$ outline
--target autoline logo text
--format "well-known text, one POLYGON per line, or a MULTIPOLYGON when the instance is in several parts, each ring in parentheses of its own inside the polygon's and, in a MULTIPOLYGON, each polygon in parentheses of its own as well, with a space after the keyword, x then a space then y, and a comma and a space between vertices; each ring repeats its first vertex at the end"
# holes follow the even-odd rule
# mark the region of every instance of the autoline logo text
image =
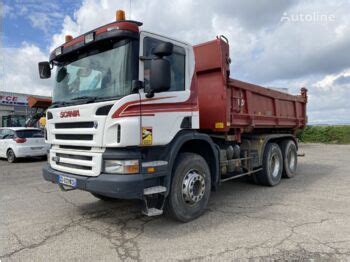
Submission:
POLYGON ((282 22, 288 23, 295 22, 319 23, 323 23, 334 22, 335 20, 335 15, 316 12, 308 13, 293 13, 289 14, 285 12, 282 16, 280 20, 282 22))

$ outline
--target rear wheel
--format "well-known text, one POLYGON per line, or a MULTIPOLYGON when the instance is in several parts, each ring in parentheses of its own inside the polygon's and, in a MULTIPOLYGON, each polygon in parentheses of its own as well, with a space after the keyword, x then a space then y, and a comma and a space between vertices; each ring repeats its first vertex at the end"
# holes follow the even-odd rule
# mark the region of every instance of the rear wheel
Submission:
POLYGON ((197 154, 191 153, 181 153, 178 158, 175 165, 170 192, 166 208, 168 215, 182 222, 188 222, 198 217, 203 214, 208 203, 211 189, 211 179, 210 170, 204 158, 197 154))
POLYGON ((281 148, 283 157, 284 165, 282 176, 285 178, 291 178, 295 176, 297 167, 297 149, 296 145, 293 140, 287 139, 289 140, 284 140, 281 144, 281 148))
POLYGON ((16 160, 17 159, 13 150, 12 149, 8 149, 7 154, 7 161, 10 163, 14 163, 16 160))
POLYGON ((281 150, 278 144, 274 143, 268 143, 265 148, 263 156, 263 167, 262 171, 258 174, 256 176, 258 183, 263 185, 270 186, 274 186, 278 184, 280 182, 282 174, 283 168, 283 158, 281 150))

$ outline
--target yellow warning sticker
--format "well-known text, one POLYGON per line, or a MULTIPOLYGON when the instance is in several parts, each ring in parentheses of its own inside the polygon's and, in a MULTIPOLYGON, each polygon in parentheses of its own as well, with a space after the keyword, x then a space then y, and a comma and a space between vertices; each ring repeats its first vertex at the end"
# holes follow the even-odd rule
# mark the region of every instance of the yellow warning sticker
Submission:
POLYGON ((224 123, 222 122, 216 122, 215 125, 216 130, 217 129, 221 129, 224 128, 224 123))
POLYGON ((152 131, 152 127, 142 127, 142 144, 145 145, 152 145, 152 138, 153 140, 152 131))

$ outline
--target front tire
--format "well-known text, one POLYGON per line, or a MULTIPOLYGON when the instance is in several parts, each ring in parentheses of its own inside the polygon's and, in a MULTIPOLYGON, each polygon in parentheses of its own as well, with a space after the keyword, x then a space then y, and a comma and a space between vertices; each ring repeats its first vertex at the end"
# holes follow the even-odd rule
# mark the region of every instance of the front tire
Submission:
POLYGON ((16 162, 17 159, 13 150, 12 149, 8 149, 7 154, 7 160, 9 163, 13 163, 16 162))
POLYGON ((282 155, 283 155, 284 166, 283 170, 282 177, 287 178, 291 178, 295 176, 297 167, 297 148, 295 143, 291 140, 284 140, 281 144, 282 155))
POLYGON ((210 170, 207 163, 204 158, 197 154, 191 153, 181 153, 178 158, 175 164, 175 168, 172 179, 171 187, 166 208, 166 213, 173 218, 182 222, 188 222, 202 215, 204 212, 209 200, 211 188, 211 177, 210 170))
POLYGON ((263 156, 263 165, 262 170, 256 177, 259 184, 267 186, 273 186, 278 185, 281 179, 283 168, 283 158, 281 150, 278 144, 274 143, 268 143, 265 148, 263 156))

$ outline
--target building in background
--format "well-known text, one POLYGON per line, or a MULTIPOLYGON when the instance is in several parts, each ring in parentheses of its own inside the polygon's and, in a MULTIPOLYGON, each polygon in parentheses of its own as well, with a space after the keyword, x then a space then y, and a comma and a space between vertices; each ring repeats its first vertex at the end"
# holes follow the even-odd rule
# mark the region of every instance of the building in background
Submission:
MULTIPOLYGON (((32 96, 29 94, 5 92, 0 92, 0 127, 21 127, 25 126, 26 120, 30 118, 34 114, 35 110, 30 108, 28 104, 28 97, 32 96)), ((37 97, 46 99, 50 99, 50 97, 36 96, 37 97)))

